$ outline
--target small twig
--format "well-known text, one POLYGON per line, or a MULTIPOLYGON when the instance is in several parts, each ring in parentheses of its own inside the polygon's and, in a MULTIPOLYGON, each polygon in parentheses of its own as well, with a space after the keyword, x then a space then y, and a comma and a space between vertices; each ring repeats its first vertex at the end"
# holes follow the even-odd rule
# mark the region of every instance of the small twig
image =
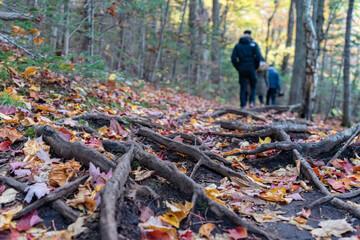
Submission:
POLYGON ((77 190, 78 186, 86 180, 89 176, 90 175, 86 175, 82 177, 81 177, 70 183, 68 183, 56 189, 55 190, 44 197, 37 200, 31 204, 27 206, 20 212, 14 217, 14 219, 18 219, 26 215, 36 209, 48 203, 53 202, 56 200, 61 198, 77 190))
POLYGON ((347 141, 342 147, 332 158, 326 165, 328 166, 332 161, 339 157, 354 139, 355 137, 359 135, 360 131, 360 127, 358 127, 358 129, 347 141))

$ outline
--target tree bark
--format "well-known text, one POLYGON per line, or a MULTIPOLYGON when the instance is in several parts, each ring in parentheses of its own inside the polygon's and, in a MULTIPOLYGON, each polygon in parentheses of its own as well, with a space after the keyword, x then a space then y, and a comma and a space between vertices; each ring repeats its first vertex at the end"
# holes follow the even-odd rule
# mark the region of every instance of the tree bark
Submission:
POLYGON ((158 65, 160 57, 163 40, 164 36, 165 30, 166 25, 169 12, 169 10, 170 0, 167 1, 165 12, 164 15, 164 20, 162 25, 161 28, 160 36, 158 45, 157 50, 155 62, 153 72, 150 80, 153 82, 155 78, 156 74, 156 72, 158 65))
POLYGON ((188 74, 190 79, 193 84, 196 84, 198 81, 199 64, 197 60, 198 60, 198 48, 197 50, 198 44, 198 24, 197 26, 198 18, 197 10, 198 8, 198 0, 190 0, 189 5, 189 18, 190 40, 190 59, 188 69, 188 74))
MULTIPOLYGON (((291 0, 289 11, 288 20, 287 31, 287 35, 286 48, 288 48, 292 45, 292 41, 294 29, 294 22, 295 24, 294 15, 294 0, 291 0)), ((286 54, 283 59, 281 70, 282 75, 285 75, 289 60, 290 55, 288 54, 286 54)))
POLYGON ((298 103, 302 103, 302 87, 305 76, 305 60, 306 54, 305 37, 305 33, 304 26, 302 18, 303 12, 303 0, 295 0, 296 8, 296 34, 295 51, 295 55, 293 67, 291 85, 290 92, 289 105, 293 105, 298 103))
POLYGON ((318 58, 317 37, 313 22, 310 16, 311 0, 304 0, 303 5, 304 12, 303 13, 303 18, 306 40, 306 60, 305 77, 303 85, 303 96, 304 102, 302 116, 310 121, 312 118, 312 113, 314 105, 316 92, 316 88, 318 80, 318 58))
POLYGON ((267 28, 266 43, 265 58, 266 62, 267 60, 269 49, 269 42, 270 32, 270 28, 271 22, 276 13, 278 5, 278 0, 274 0, 275 6, 274 10, 271 16, 270 17, 269 19, 268 17, 267 24, 267 28))
POLYGON ((213 25, 212 28, 212 42, 211 57, 212 61, 211 70, 211 78, 213 83, 217 84, 220 82, 219 65, 219 40, 220 20, 220 7, 219 0, 213 0, 212 3, 213 3, 212 10, 212 21, 213 25))
MULTIPOLYGON (((184 26, 185 20, 186 11, 188 2, 188 0, 185 0, 184 7, 183 9, 181 22, 179 32, 179 36, 176 41, 175 49, 176 53, 179 51, 179 38, 181 38, 183 33, 184 26)), ((173 64, 172 78, 172 82, 176 81, 175 80, 175 77, 176 73, 177 63, 178 55, 176 55, 173 64)))
POLYGON ((349 0, 349 5, 347 13, 346 28, 345 38, 344 55, 344 81, 343 79, 344 85, 344 94, 343 111, 343 115, 342 124, 346 126, 350 126, 351 124, 351 99, 350 78, 350 60, 351 38, 350 40, 351 28, 352 20, 354 5, 354 0, 349 0))
POLYGON ((34 16, 29 14, 25 14, 14 12, 6 12, 0 11, 0 19, 4 21, 22 20, 31 20, 35 17, 34 16))
POLYGON ((64 9, 65 21, 64 38, 64 55, 68 55, 69 51, 70 35, 69 24, 70 26, 70 13, 69 0, 66 0, 64 3, 64 9))

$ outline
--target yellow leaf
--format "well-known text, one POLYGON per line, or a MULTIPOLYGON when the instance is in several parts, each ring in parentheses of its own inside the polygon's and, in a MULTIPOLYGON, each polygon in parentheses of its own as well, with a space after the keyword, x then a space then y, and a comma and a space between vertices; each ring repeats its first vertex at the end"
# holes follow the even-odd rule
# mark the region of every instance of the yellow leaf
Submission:
POLYGON ((225 205, 225 202, 221 200, 217 199, 217 197, 221 197, 222 196, 219 192, 218 190, 214 189, 205 189, 206 194, 212 199, 219 203, 223 205, 225 205))
POLYGON ((40 87, 38 87, 34 85, 33 85, 28 89, 33 90, 38 92, 39 90, 40 92, 40 87))
POLYGON ((189 124, 196 126, 200 125, 197 121, 196 119, 192 119, 189 124))
POLYGON ((33 40, 36 45, 41 45, 44 41, 44 37, 40 37, 38 36, 33 39, 35 40, 33 40))
POLYGON ((106 51, 108 51, 110 47, 109 43, 108 45, 107 43, 105 50, 106 51))
POLYGON ((214 122, 216 121, 211 117, 210 116, 209 121, 213 123, 214 122))
POLYGON ((0 0, 0 4, 2 4, 2 1, 0 0))
POLYGON ((116 74, 112 74, 109 76, 109 80, 115 80, 116 76, 116 74))
POLYGON ((186 218, 190 211, 194 205, 194 203, 185 201, 185 205, 180 202, 178 203, 173 203, 175 202, 170 203, 166 201, 165 203, 168 208, 168 212, 158 217, 164 222, 170 224, 175 227, 179 229, 180 222, 185 218, 186 218))
POLYGON ((38 68, 39 67, 27 67, 23 73, 22 72, 22 76, 26 78, 29 77, 30 77, 35 75, 38 68))
POLYGON ((271 143, 271 138, 270 137, 266 137, 263 141, 259 136, 259 141, 258 145, 260 146, 265 143, 271 143))
POLYGON ((98 129, 98 131, 100 134, 104 134, 108 132, 108 128, 105 124, 104 126, 98 129))
POLYGON ((215 227, 216 226, 212 223, 207 223, 203 225, 202 225, 199 230, 199 234, 203 235, 201 236, 207 236, 205 237, 209 238, 211 237, 211 233, 212 231, 215 227))
POLYGON ((12 34, 16 36, 24 36, 26 35, 26 31, 22 28, 18 26, 11 25, 12 27, 12 34))

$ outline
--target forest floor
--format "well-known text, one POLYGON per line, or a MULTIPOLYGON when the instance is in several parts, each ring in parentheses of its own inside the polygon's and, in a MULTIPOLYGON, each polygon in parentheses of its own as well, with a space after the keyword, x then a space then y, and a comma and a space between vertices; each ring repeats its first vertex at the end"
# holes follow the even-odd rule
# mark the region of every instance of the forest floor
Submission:
POLYGON ((319 120, 312 122, 299 119, 291 106, 262 107, 244 110, 222 105, 167 88, 153 87, 141 81, 123 82, 112 80, 85 79, 80 76, 67 76, 34 66, 21 70, 22 52, 1 42, 2 51, 11 51, 19 67, 2 66, 2 71, 8 71, 11 77, 1 81, 0 105, 0 239, 256 239, 358 239, 360 208, 360 156, 359 124, 344 130, 338 121, 330 120, 325 125, 319 120))

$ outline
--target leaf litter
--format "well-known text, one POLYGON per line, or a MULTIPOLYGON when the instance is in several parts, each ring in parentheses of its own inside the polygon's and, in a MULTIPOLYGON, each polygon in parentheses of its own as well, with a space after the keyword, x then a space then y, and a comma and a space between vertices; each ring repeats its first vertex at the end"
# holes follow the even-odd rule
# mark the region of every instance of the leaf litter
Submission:
MULTIPOLYGON (((294 236, 321 238, 351 236, 360 222, 351 218, 344 219, 346 212, 335 209, 328 204, 304 210, 303 204, 321 197, 313 189, 313 185, 300 175, 300 165, 287 164, 277 149, 249 155, 226 156, 230 154, 253 150, 277 141, 270 136, 238 140, 226 139, 210 134, 214 132, 241 134, 245 131, 223 129, 216 121, 238 121, 255 127, 263 124, 248 116, 243 118, 229 113, 216 118, 209 117, 219 104, 183 93, 178 93, 171 89, 159 89, 146 84, 144 90, 139 90, 131 83, 104 82, 99 80, 84 81, 72 80, 69 86, 72 91, 65 91, 60 84, 70 81, 63 75, 35 67, 26 67, 22 73, 12 67, 8 69, 14 77, 4 82, 8 87, 2 90, 2 95, 7 94, 17 101, 23 101, 28 110, 21 107, 1 106, 0 151, 3 157, 8 152, 14 152, 9 163, 1 166, 2 175, 15 178, 26 185, 24 197, 8 185, 2 185, 0 193, 0 228, 1 234, 10 237, 69 239, 76 235, 79 239, 98 234, 96 223, 101 202, 100 192, 112 176, 112 171, 102 172, 91 163, 86 167, 77 160, 60 158, 41 137, 26 136, 34 126, 48 125, 59 131, 68 142, 80 142, 95 149, 106 157, 115 159, 115 155, 104 150, 101 141, 108 140, 122 141, 127 140, 139 141, 146 146, 146 151, 176 165, 179 171, 190 176, 194 165, 186 154, 171 151, 150 141, 134 137, 135 129, 131 127, 132 121, 138 124, 153 124, 155 131, 164 136, 177 133, 196 134, 203 143, 193 142, 180 136, 175 137, 174 141, 205 147, 214 154, 231 162, 233 168, 245 173, 247 181, 234 176, 223 177, 212 171, 200 168, 196 174, 208 197, 239 215, 251 221, 269 225, 268 229, 277 228, 274 232, 288 239, 294 236), (59 187, 65 186, 86 172, 90 172, 90 178, 78 187, 77 191, 66 198, 66 204, 82 214, 74 223, 58 229, 54 227, 61 216, 57 215, 52 226, 41 225, 41 208, 26 215, 19 220, 13 220, 14 216, 30 203, 42 198, 59 187), (110 115, 109 122, 98 120, 76 120, 71 118, 90 111, 110 115), (260 160, 272 156, 276 164, 265 162, 261 168, 256 168, 254 161, 260 160), (194 113, 189 119, 182 119, 183 114, 194 113), (31 91, 22 91, 19 82, 31 91), (342 219, 326 220, 325 216, 342 219), (88 128, 95 130, 99 134, 88 132, 88 128), (300 230, 293 236, 294 226, 300 230), (114 120, 119 115, 122 120, 114 120), (46 98, 46 104, 41 100, 46 98), (44 82, 37 82, 36 78, 44 82)), ((132 179, 162 195, 160 199, 149 199, 146 194, 137 193, 135 202, 125 198, 120 212, 127 217, 119 222, 120 234, 145 239, 242 239, 255 236, 245 228, 222 220, 217 220, 202 198, 193 203, 190 196, 185 196, 154 171, 141 168, 137 162, 132 162, 132 179)), ((352 191, 360 186, 360 159, 355 149, 325 165, 320 158, 310 162, 314 172, 332 193, 338 194, 352 191)), ((318 124, 308 128, 308 139, 295 139, 299 143, 316 143, 342 130, 331 126, 318 124)), ((273 123, 272 113, 260 113, 269 123, 273 123)), ((283 113, 282 119, 295 117, 292 113, 283 113)), ((13 26, 14 31, 22 35, 21 27, 13 26)), ((350 204, 358 208, 356 197, 350 204)))

